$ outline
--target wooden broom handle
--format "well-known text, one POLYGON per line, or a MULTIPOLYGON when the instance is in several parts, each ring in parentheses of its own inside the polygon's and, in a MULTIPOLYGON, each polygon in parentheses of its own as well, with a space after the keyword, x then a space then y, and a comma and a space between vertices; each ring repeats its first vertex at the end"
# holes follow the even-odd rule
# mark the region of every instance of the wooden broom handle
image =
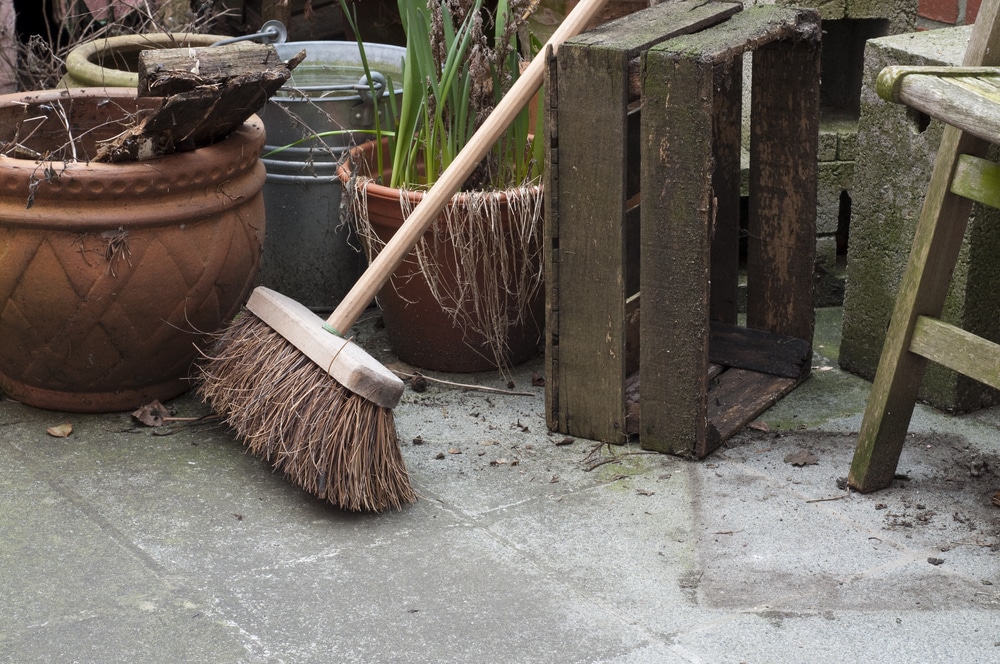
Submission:
POLYGON ((507 93, 423 198, 392 238, 383 248, 327 320, 327 326, 343 335, 357 320, 400 264, 476 167, 489 152, 521 110, 541 87, 544 75, 546 51, 550 45, 554 53, 563 41, 582 32, 607 2, 607 0, 581 0, 565 19, 507 93))

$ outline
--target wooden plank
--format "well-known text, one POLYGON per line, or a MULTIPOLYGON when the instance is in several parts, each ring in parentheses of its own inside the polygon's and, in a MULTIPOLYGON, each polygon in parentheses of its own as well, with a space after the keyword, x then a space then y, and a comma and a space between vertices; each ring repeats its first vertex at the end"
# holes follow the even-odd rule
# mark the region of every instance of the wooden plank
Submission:
POLYGON ((624 230, 626 179, 626 81, 627 53, 602 44, 579 44, 575 38, 561 45, 557 60, 558 103, 555 111, 558 130, 558 159, 553 172, 558 181, 558 242, 553 249, 558 252, 558 359, 557 374, 558 430, 578 436, 610 442, 625 442, 625 425, 624 230), (593 89, 601 89, 602 95, 592 95, 593 89))
POLYGON ((814 48, 818 47, 821 33, 819 15, 815 10, 780 7, 769 5, 759 5, 733 15, 729 20, 696 33, 689 33, 652 48, 673 53, 678 57, 691 57, 692 53, 709 62, 716 64, 730 61, 745 53, 754 52, 768 45, 783 41, 790 43, 807 42, 814 48))
POLYGON ((714 152, 715 167, 712 178, 714 217, 712 221, 710 319, 724 323, 736 324, 738 312, 740 208, 740 171, 742 116, 742 82, 743 58, 739 56, 715 66, 713 73, 715 88, 713 115, 714 152))
POLYGON ((697 457, 702 458, 718 447, 722 443, 776 403, 798 385, 804 378, 785 378, 738 369, 729 369, 716 378, 709 393, 707 423, 708 432, 705 445, 697 451, 697 457))
POLYGON ((742 10, 742 4, 734 2, 706 2, 702 0, 676 0, 668 3, 663 3, 606 23, 567 41, 578 46, 592 46, 602 48, 612 48, 625 54, 627 61, 654 46, 679 35, 692 34, 724 22, 742 10))
POLYGON ((710 236, 714 208, 710 185, 713 168, 713 134, 714 82, 713 65, 695 56, 677 59, 654 48, 645 54, 643 80, 644 98, 642 122, 644 140, 641 169, 641 296, 642 304, 640 362, 643 383, 640 441, 643 448, 690 457, 704 444, 707 393, 710 236))
MULTIPOLYGON (((704 442, 702 446, 694 450, 693 457, 704 458, 725 441, 772 406, 801 382, 804 378, 788 378, 739 369, 728 369, 711 363, 706 378, 710 387, 708 393, 704 442)), ((631 435, 640 434, 642 428, 641 415, 641 372, 630 376, 626 382, 627 402, 627 432, 631 435)))
POLYGON ((817 169, 820 62, 819 40, 769 43, 754 52, 752 77, 748 238, 747 249, 747 326, 812 341, 814 323, 813 306, 817 193, 817 169))
POLYGON ((138 57, 138 96, 163 97, 192 91, 200 87, 218 87, 233 78, 273 71, 287 80, 291 70, 280 57, 273 45, 248 42, 239 42, 223 46, 161 49, 141 51, 138 57))
POLYGON ((711 362, 725 366, 749 370, 770 375, 791 378, 799 378, 809 374, 812 351, 810 341, 773 333, 714 322, 711 322, 709 358, 711 362))
POLYGON ((542 91, 545 99, 544 110, 545 183, 543 189, 545 214, 543 220, 543 261, 545 292, 544 365, 546 369, 545 394, 545 413, 547 429, 567 433, 560 397, 559 316, 560 283, 559 278, 559 228, 560 224, 558 127, 557 120, 558 96, 558 73, 557 60, 550 45, 547 50, 545 74, 542 91))
POLYGON ((927 316, 919 316, 916 321, 910 346, 910 350, 928 359, 1000 390, 1000 344, 982 338, 955 326, 927 316))
MULTIPOLYGON (((918 315, 940 316, 971 211, 971 201, 950 192, 950 180, 959 153, 983 157, 989 144, 985 142, 952 126, 945 126, 912 245, 862 424, 848 479, 850 486, 863 493, 887 487, 891 484, 926 365, 926 359, 909 351, 911 335, 918 315)), ((981 6, 963 61, 965 66, 1000 65, 1000 1, 989 0, 981 6)))
POLYGON ((951 184, 951 192, 958 195, 995 208, 1000 208, 1000 164, 971 155, 963 154, 958 157, 956 168, 951 184))

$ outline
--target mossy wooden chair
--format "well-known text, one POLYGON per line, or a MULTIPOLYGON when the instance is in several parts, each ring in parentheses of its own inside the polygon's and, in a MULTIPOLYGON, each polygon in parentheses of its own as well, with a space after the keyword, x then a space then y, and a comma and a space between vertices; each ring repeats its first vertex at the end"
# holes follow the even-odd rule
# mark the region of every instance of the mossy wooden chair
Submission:
POLYGON ((863 493, 887 487, 892 482, 927 361, 933 361, 1000 390, 1000 345, 939 320, 974 200, 1000 209, 1000 166, 983 158, 991 144, 1000 144, 1000 32, 1000 0, 983 1, 961 67, 889 67, 881 72, 876 83, 879 96, 891 102, 904 103, 946 124, 866 410, 848 480, 851 487, 863 493))

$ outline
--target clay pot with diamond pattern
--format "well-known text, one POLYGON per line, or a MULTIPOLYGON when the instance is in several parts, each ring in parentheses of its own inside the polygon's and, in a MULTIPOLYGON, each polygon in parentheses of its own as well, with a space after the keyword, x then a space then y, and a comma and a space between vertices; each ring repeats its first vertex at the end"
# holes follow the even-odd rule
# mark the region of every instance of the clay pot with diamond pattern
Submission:
POLYGON ((101 142, 125 130, 129 115, 152 100, 136 99, 135 90, 66 89, 0 96, 0 389, 10 397, 36 407, 77 412, 109 412, 133 409, 155 399, 170 399, 189 389, 187 378, 200 345, 238 312, 254 283, 260 259, 264 228, 263 186, 266 172, 258 157, 265 141, 262 123, 255 116, 227 138, 208 147, 139 162, 110 164, 89 162, 101 142), (66 126, 77 141, 68 151, 66 126))

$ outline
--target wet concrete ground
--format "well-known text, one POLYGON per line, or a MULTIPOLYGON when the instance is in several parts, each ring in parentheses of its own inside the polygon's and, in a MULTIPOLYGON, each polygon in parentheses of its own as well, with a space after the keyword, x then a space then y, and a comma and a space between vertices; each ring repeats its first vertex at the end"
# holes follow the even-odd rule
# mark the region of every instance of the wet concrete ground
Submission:
MULTIPOLYGON (((710 457, 700 463, 577 439, 568 445, 545 428, 543 389, 529 386, 541 360, 516 368, 515 383, 533 396, 491 394, 432 384, 425 393, 408 392, 395 411, 403 452, 421 500, 402 511, 378 515, 342 513, 319 503, 243 452, 219 423, 142 427, 123 414, 84 416, 47 412, 0 399, 0 662, 851 662, 992 662, 1000 660, 1000 510, 990 499, 1000 488, 1000 409, 953 417, 919 406, 893 488, 863 496, 843 489, 869 384, 836 369, 840 310, 819 310, 813 377, 710 457), (67 421, 74 427, 69 438, 53 438, 45 428, 67 421)), ((194 397, 185 396, 169 404, 182 417, 208 412, 194 397)), ((503 388, 497 374, 449 378, 503 388)))

